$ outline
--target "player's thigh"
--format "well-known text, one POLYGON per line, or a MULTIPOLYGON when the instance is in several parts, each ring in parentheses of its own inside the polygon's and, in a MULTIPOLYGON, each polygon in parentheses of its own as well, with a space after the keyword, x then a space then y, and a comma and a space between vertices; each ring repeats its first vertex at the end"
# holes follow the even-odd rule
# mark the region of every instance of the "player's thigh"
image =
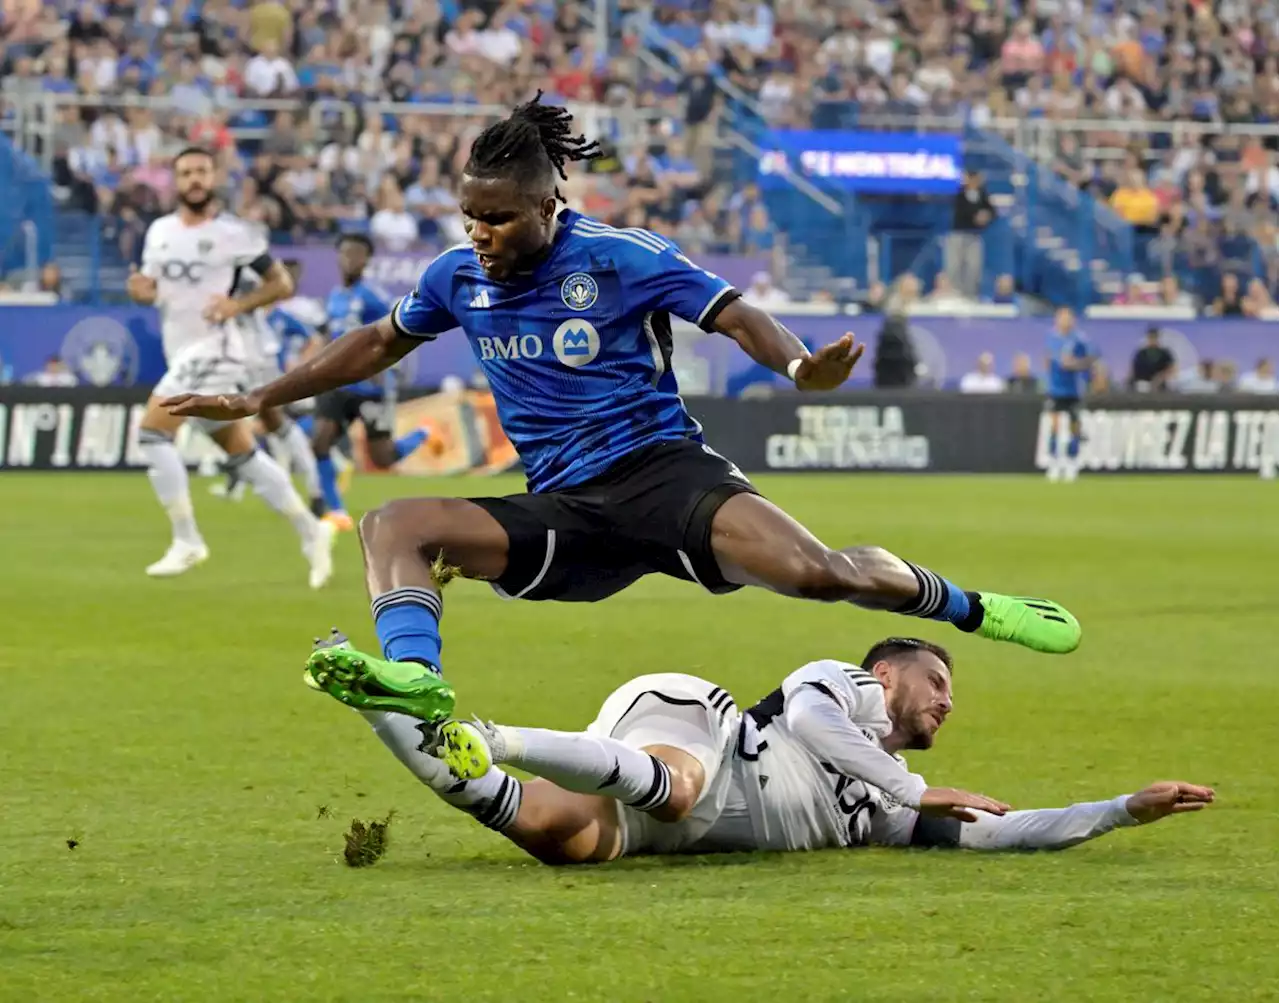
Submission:
POLYGON ((507 560, 502 573, 491 580, 493 588, 502 598, 583 602, 599 601, 620 591, 653 570, 632 543, 610 531, 610 527, 601 519, 599 498, 591 492, 567 492, 469 499, 482 508, 502 527, 508 541, 507 560))
MULTIPOLYGON (((360 520, 359 533, 370 575, 375 577, 389 560, 392 564, 405 555, 430 563, 438 560, 459 570, 464 577, 489 581, 499 581, 507 570, 510 541, 506 527, 477 500, 439 497, 396 499, 366 513, 360 520)), ((370 578, 369 585, 377 593, 391 584, 370 578)))
POLYGON ((175 435, 186 419, 172 414, 159 405, 159 401, 164 398, 158 394, 149 398, 142 418, 139 427, 149 431, 160 432, 171 438, 175 435))
POLYGON ((319 395, 316 399, 312 437, 312 444, 317 454, 322 455, 332 449, 353 420, 359 416, 359 400, 345 390, 335 390, 319 395))
POLYGON ((757 494, 743 494, 727 500, 716 512, 710 526, 710 549, 724 578, 736 584, 762 586, 784 594, 799 595, 800 589, 787 587, 785 583, 804 581, 812 568, 822 564, 829 549, 810 530, 772 502, 757 494))
POLYGON ((607 515, 614 534, 645 555, 653 570, 699 584, 715 594, 732 591, 740 586, 726 579, 713 550, 713 527, 720 509, 739 496, 755 496, 755 489, 734 464, 702 443, 684 439, 654 444, 636 452, 611 472, 599 487, 607 496, 607 515))
POLYGON ((567 791, 544 779, 534 779, 523 783, 521 805, 514 824, 503 832, 506 836, 531 855, 545 863, 558 865, 610 861, 621 855, 623 847, 619 819, 618 803, 612 799, 567 791))
POLYGON ((356 415, 364 427, 367 450, 370 458, 376 466, 385 469, 393 465, 395 461, 394 444, 392 440, 395 416, 395 405, 393 401, 374 398, 366 398, 358 402, 356 415))
POLYGON ((240 456, 252 453, 256 448, 256 442, 252 427, 248 421, 242 420, 223 424, 209 431, 210 437, 231 457, 240 456))

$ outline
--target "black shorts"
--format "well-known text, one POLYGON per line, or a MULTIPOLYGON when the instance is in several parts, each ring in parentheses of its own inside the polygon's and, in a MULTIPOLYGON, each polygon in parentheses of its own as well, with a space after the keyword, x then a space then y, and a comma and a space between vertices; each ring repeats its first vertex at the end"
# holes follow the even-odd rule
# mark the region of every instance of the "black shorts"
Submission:
POLYGON ((385 439, 391 437, 394 429, 395 413, 394 401, 368 397, 342 388, 321 395, 316 399, 315 418, 333 421, 343 432, 356 420, 362 421, 368 440, 385 439))
POLYGON ((1080 398, 1051 397, 1046 400, 1045 410, 1053 414, 1065 413, 1069 415, 1073 421, 1078 421, 1081 404, 1080 398))
POLYGON ((733 464, 699 442, 683 439, 652 444, 629 455, 598 479, 559 492, 470 499, 500 522, 509 537, 507 569, 492 587, 505 598, 591 602, 607 598, 652 572, 698 583, 718 595, 741 587, 724 580, 711 548, 711 524, 716 511, 729 497, 756 490, 733 464))

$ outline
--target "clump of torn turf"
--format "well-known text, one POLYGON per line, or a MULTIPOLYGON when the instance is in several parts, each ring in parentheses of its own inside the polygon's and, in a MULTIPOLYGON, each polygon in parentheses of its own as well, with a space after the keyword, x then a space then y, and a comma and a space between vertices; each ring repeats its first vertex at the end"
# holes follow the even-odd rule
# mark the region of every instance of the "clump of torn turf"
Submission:
POLYGON ((370 866, 377 862, 386 852, 389 841, 389 828, 395 812, 389 812, 385 819, 366 822, 353 818, 350 828, 345 835, 344 862, 353 868, 370 866))

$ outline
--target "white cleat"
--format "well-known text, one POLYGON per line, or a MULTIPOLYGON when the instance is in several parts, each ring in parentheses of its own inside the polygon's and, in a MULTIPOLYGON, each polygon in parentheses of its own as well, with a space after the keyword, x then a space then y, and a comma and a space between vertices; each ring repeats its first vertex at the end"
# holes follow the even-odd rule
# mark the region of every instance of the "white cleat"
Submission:
POLYGON ((209 553, 208 547, 202 543, 193 544, 182 541, 174 541, 161 559, 146 568, 146 575, 153 577, 174 577, 184 573, 207 560, 209 553))
POLYGON ((326 585, 333 573, 333 549, 336 537, 336 530, 332 524, 324 520, 317 520, 314 538, 302 549, 310 565, 309 586, 313 589, 319 589, 326 585))

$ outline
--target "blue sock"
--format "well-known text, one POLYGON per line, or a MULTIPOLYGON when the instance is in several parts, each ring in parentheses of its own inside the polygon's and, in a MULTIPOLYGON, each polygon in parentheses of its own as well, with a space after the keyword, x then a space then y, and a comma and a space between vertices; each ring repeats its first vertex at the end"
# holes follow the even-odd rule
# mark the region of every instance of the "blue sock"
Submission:
POLYGON ((317 473, 324 501, 329 511, 344 511, 343 501, 337 485, 337 471, 331 456, 317 457, 317 473))
POLYGON ((1072 436, 1068 442, 1067 451, 1067 456, 1073 460, 1078 456, 1080 444, 1080 436, 1072 436))
POLYGON ((442 643, 438 624, 442 613, 442 600, 438 592, 428 588, 406 586, 383 593, 372 600, 371 605, 377 634, 385 658, 395 661, 418 661, 439 673, 442 643))
POLYGON ((424 429, 419 428, 396 440, 394 444, 397 463, 414 452, 427 440, 429 433, 424 429))
POLYGON ((314 422, 313 417, 309 414, 305 414, 294 419, 296 423, 309 437, 312 433, 314 422))
POLYGON ((982 609, 977 593, 964 591, 948 580, 927 569, 904 561, 913 572, 919 585, 919 595, 894 611, 900 614, 949 622, 963 630, 972 631, 981 623, 982 609))

